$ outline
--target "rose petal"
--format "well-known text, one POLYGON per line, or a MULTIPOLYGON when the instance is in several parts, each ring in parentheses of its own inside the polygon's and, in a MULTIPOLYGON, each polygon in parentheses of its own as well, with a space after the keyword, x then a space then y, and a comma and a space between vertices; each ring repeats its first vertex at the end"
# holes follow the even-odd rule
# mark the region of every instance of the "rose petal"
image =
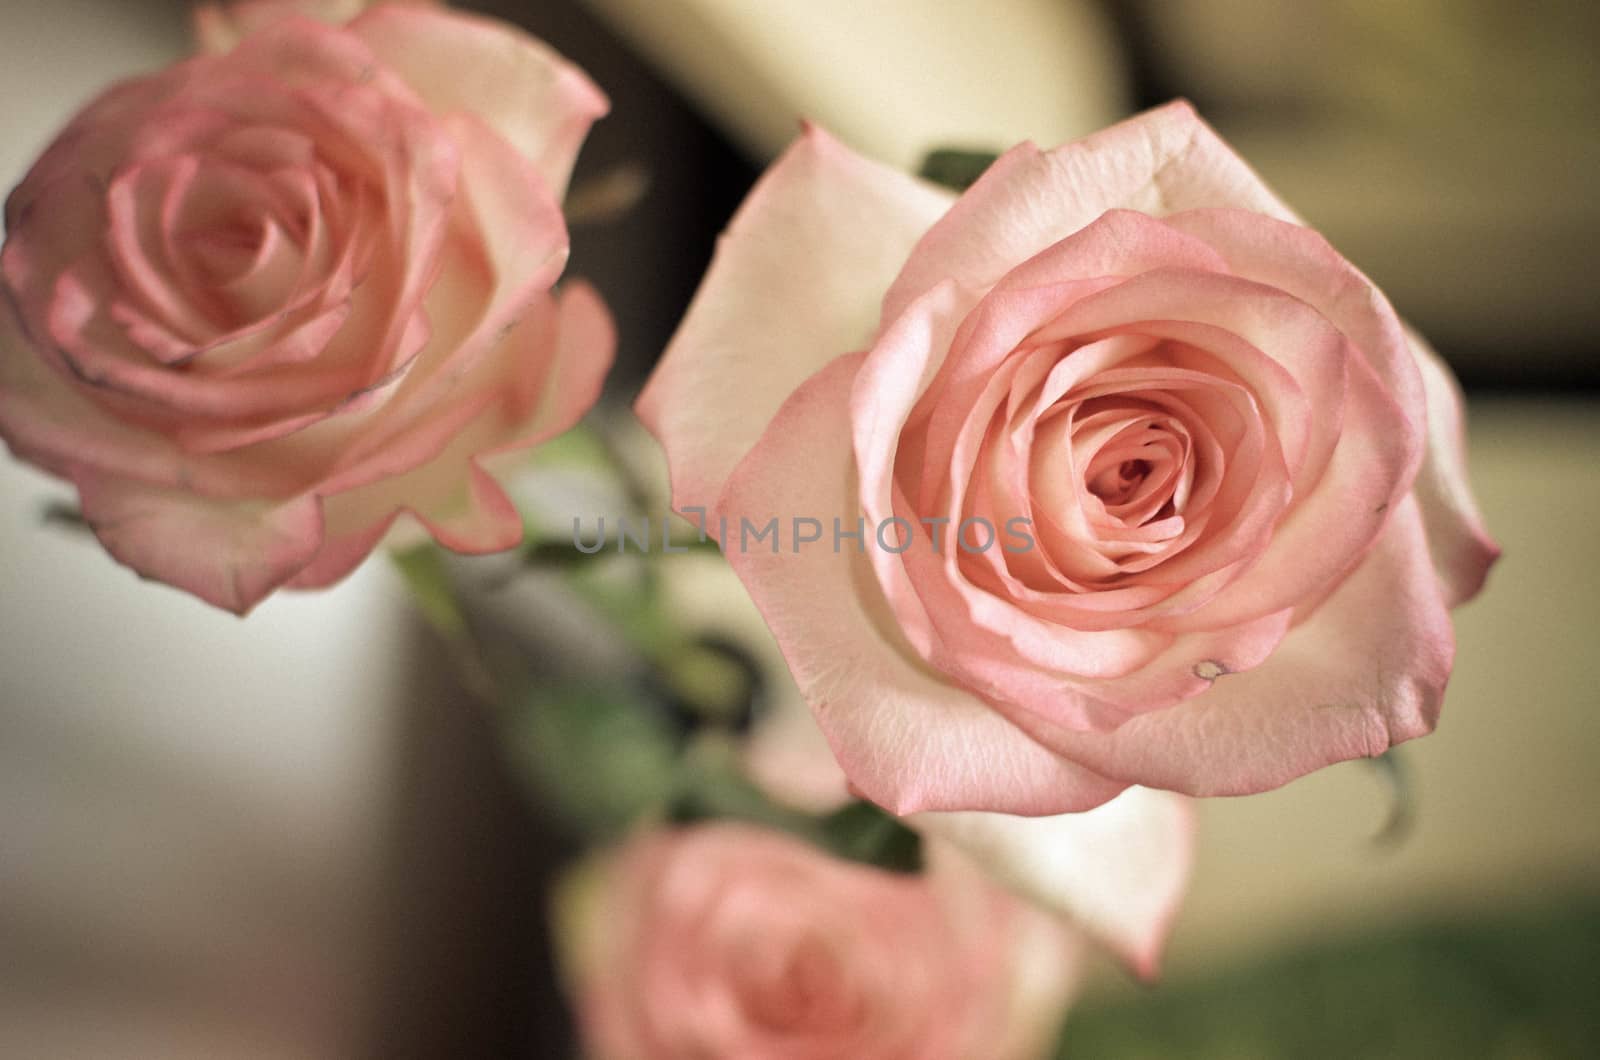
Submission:
POLYGON ((377 55, 440 113, 467 112, 478 117, 535 164, 556 199, 563 197, 576 154, 592 123, 607 112, 609 104, 603 93, 576 67, 539 40, 506 23, 462 12, 428 6, 376 6, 353 20, 347 28, 369 44, 377 55))
POLYGON ((1465 414, 1460 390, 1445 363, 1418 334, 1408 333, 1410 347, 1421 371, 1427 402, 1427 438, 1425 455, 1413 488, 1428 535, 1429 546, 1448 606, 1452 608, 1476 596, 1483 587, 1489 570, 1500 554, 1500 548, 1489 535, 1475 501, 1466 471, 1465 414))
POLYGON ((16 315, 0 305, 0 351, 13 350, 15 354, 0 353, 0 433, 16 455, 64 477, 71 477, 73 467, 87 467, 111 479, 128 479, 152 486, 179 489, 218 499, 241 499, 256 496, 281 496, 292 493, 301 476, 300 469, 288 461, 248 462, 187 458, 167 438, 122 421, 82 394, 66 377, 38 359, 17 330, 16 315))
MULTIPOLYGON (((33 245, 53 230, 48 223, 35 232, 34 222, 62 180, 16 206, 22 230, 6 247, 5 271, 36 337, 48 336, 78 380, 104 390, 103 403, 143 419, 190 421, 197 417, 233 420, 296 419, 318 408, 330 409, 385 381, 414 350, 403 341, 415 331, 412 308, 425 293, 455 186, 456 150, 435 119, 376 81, 362 83, 361 71, 374 63, 370 52, 360 41, 305 20, 289 20, 259 32, 225 59, 197 59, 156 78, 168 87, 189 92, 185 106, 198 106, 206 92, 221 93, 216 103, 261 108, 263 118, 280 117, 285 107, 299 120, 326 124, 324 148, 337 140, 375 169, 397 221, 384 278, 367 277, 366 316, 357 304, 349 330, 361 334, 317 358, 317 370, 259 379, 217 378, 168 370, 145 357, 113 317, 89 258, 68 271, 47 276, 39 267, 46 257, 33 245), (279 82, 275 92, 253 92, 241 80, 241 71, 256 71, 279 82), (373 319, 372 302, 381 303, 380 319, 373 319)), ((145 113, 144 125, 154 124, 157 117, 145 113)))
MULTIPOLYGON (((851 405, 852 432, 861 509, 874 529, 896 515, 894 471, 899 452, 899 439, 916 400, 943 359, 970 298, 951 284, 942 284, 925 294, 883 332, 867 355, 852 384, 851 405)), ((931 631, 928 617, 908 578, 903 559, 886 548, 872 548, 867 554, 902 633, 920 654, 929 650, 931 631)))
POLYGON ((306 497, 282 502, 215 502, 178 490, 165 490, 85 471, 76 476, 84 518, 109 554, 145 577, 164 582, 241 616, 309 563, 322 541, 322 516, 314 499, 306 497))
POLYGON ((1002 155, 917 245, 884 300, 885 319, 893 319, 910 300, 940 281, 950 279, 981 290, 994 283, 1013 266, 1090 223, 1109 209, 1130 209, 1157 216, 1206 207, 1233 207, 1294 221, 1294 215, 1189 105, 1181 100, 1147 112, 1085 138, 1044 153, 1028 142, 1002 155))
POLYGON ((569 258, 568 234, 557 203, 537 179, 530 164, 470 114, 458 114, 442 123, 463 150, 459 192, 453 204, 452 243, 426 297, 425 306, 433 333, 392 413, 397 416, 435 407, 443 391, 461 387, 465 377, 555 281, 569 258))
MULTIPOLYGON (((976 808, 1035 815, 1079 810, 1102 804, 1124 788, 1049 753, 980 701, 942 681, 914 662, 910 646, 901 641, 866 559, 846 541, 836 553, 825 541, 777 554, 729 540, 724 551, 778 640, 793 674, 846 773, 860 793, 896 813, 976 808)), ((762 437, 730 477, 717 508, 735 528, 744 517, 759 525, 776 516, 782 526, 797 516, 817 518, 830 530, 835 516, 846 529, 854 528, 860 510, 854 494, 849 392, 863 356, 839 357, 801 387, 783 405, 762 437)))
POLYGON ((635 407, 637 413, 668 453, 675 508, 713 507, 730 471, 761 436, 777 409, 801 382, 837 356, 863 348, 878 323, 879 298, 915 241, 949 204, 952 196, 858 156, 813 126, 767 172, 731 222, 688 313, 635 407))
MULTIPOLYGON (((11 239, 24 223, 46 226, 51 235, 39 238, 35 252, 53 256, 56 265, 76 259, 85 247, 103 237, 103 224, 87 224, 89 218, 78 212, 63 217, 53 209, 41 207, 40 197, 47 192, 63 193, 71 187, 92 203, 101 199, 112 174, 129 156, 131 143, 145 131, 134 117, 170 97, 190 74, 190 64, 181 64, 148 77, 127 79, 113 84, 89 102, 53 140, 6 199, 5 218, 8 256, 11 252, 11 239)), ((7 278, 18 284, 8 265, 7 278)))
POLYGON ((329 539, 326 547, 295 581, 296 588, 321 587, 342 579, 361 562, 398 516, 409 512, 444 546, 465 553, 493 552, 514 546, 524 533, 520 515, 481 461, 496 455, 528 447, 570 429, 596 401, 615 352, 615 331, 600 296, 584 283, 567 284, 557 304, 543 303, 508 334, 492 356, 499 373, 480 396, 416 430, 398 436, 379 454, 386 462, 346 471, 351 487, 335 481, 322 485, 329 539))
POLYGON ((1033 734, 1069 757, 1105 775, 1200 796, 1251 794, 1268 790, 1334 762, 1380 754, 1393 745, 1433 730, 1454 654, 1453 631, 1426 548, 1426 538, 1415 499, 1402 500, 1380 539, 1361 566, 1307 620, 1291 630, 1266 663, 1242 674, 1218 674, 1210 690, 1167 710, 1138 716, 1110 734, 1074 733, 1044 725, 1033 727, 1033 734))
POLYGON ((1104 805, 1088 811, 1044 817, 1024 817, 982 812, 916 814, 906 823, 958 846, 995 878, 1036 903, 1065 914, 1114 951, 1145 979, 1156 977, 1161 952, 1186 889, 1193 861, 1195 820, 1190 800, 1172 793, 1133 786, 1104 805))
POLYGON ((1176 631, 1211 628, 1247 621, 1288 606, 1299 606, 1333 586, 1380 538, 1397 502, 1409 491, 1414 471, 1414 450, 1409 448, 1404 414, 1384 390, 1367 361, 1357 358, 1351 360, 1343 434, 1322 478, 1308 496, 1300 497, 1272 533, 1271 541, 1259 561, 1215 599, 1189 614, 1156 620, 1155 626, 1176 631))
POLYGON ((66 272, 59 278, 46 321, 48 348, 78 382, 104 393, 106 400, 148 418, 172 418, 181 422, 192 417, 234 422, 299 415, 307 409, 330 408, 368 386, 365 366, 350 366, 338 370, 260 378, 210 378, 172 370, 139 355, 128 336, 95 294, 100 285, 90 261, 83 268, 66 272))
POLYGON ((1396 403, 1420 424, 1423 394, 1399 320, 1381 292, 1321 236, 1309 228, 1241 210, 1206 209, 1185 212, 1166 219, 1167 225, 1198 236, 1219 252, 1237 275, 1271 286, 1312 306, 1359 349, 1383 381, 1396 403))
MULTIPOLYGON (((546 291, 564 265, 569 247, 560 211, 526 160, 470 115, 459 113, 444 123, 465 150, 450 234, 424 306, 431 331, 428 342, 390 394, 372 402, 383 405, 382 414, 365 419, 346 416, 329 421, 304 440, 303 447, 340 453, 322 488, 339 494, 384 476, 403 473, 437 453, 452 432, 477 414, 465 408, 488 390, 505 390, 507 336, 521 326, 516 341, 541 355, 555 348, 524 326, 552 320, 546 291)), ((523 360, 510 373, 515 380, 539 381, 545 361, 523 360)))

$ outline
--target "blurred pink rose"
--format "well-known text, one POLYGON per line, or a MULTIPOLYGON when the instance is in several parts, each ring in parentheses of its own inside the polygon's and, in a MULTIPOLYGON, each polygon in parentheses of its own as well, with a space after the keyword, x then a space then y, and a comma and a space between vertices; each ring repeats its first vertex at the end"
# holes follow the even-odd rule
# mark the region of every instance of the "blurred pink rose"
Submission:
POLYGON ((602 1060, 777 1060, 783 1058, 858 1060, 1010 1060, 1040 1056, 1052 1044, 1075 980, 1081 945, 1065 925, 991 887, 952 851, 930 850, 935 860, 923 875, 898 875, 832 858, 792 837, 741 824, 720 823, 646 834, 623 851, 589 901, 575 956, 582 1024, 591 1053, 602 1060))
POLYGON ((862 159, 813 128, 765 176, 732 223, 697 297, 637 409, 667 451, 677 509, 706 508, 710 524, 779 521, 781 548, 732 539, 724 549, 778 638, 790 666, 855 789, 896 812, 977 809, 1043 816, 1100 805, 1133 783, 1204 795, 1256 793, 1338 760, 1376 753, 1433 729, 1454 652, 1448 608, 1476 594, 1496 553, 1466 486, 1459 393, 1436 355, 1404 329, 1377 289, 1283 205, 1186 104, 1172 104, 1051 152, 1025 144, 1006 154, 960 199, 862 159), (864 544, 833 535, 855 530, 864 519, 864 544))
POLYGON ((559 204, 580 142, 607 101, 584 76, 543 45, 509 26, 427 4, 378 5, 339 27, 288 12, 330 4, 255 4, 213 11, 200 21, 203 41, 218 50, 248 28, 238 46, 110 87, 72 121, 8 199, 2 268, 13 333, 0 347, 0 433, 16 454, 75 483, 85 517, 109 552, 133 569, 241 614, 279 586, 321 587, 349 573, 402 511, 412 513, 442 544, 469 553, 509 548, 521 539, 519 515, 480 460, 568 429, 595 400, 613 351, 611 321, 596 295, 580 284, 552 293, 569 248, 559 204))

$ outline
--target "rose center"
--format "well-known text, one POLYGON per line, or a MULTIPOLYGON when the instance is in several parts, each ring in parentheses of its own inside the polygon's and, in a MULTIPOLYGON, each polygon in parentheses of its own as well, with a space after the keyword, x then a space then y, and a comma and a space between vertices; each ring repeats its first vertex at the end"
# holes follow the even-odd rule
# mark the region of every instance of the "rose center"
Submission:
POLYGON ((825 945, 815 940, 807 940, 797 945, 787 958, 748 977, 745 988, 747 1012, 753 1019, 775 1030, 819 1029, 838 1020, 842 999, 839 995, 840 969, 825 945))
POLYGON ((1145 459, 1127 459, 1112 467, 1105 468, 1091 478, 1088 484, 1090 491, 1108 505, 1116 505, 1124 502, 1130 498, 1150 473, 1151 464, 1145 459))
POLYGON ((247 219, 240 218, 216 229, 185 232, 180 237, 181 244, 192 256, 206 278, 214 282, 223 283, 236 279, 248 271, 261 249, 265 234, 264 226, 258 221, 254 223, 247 219))

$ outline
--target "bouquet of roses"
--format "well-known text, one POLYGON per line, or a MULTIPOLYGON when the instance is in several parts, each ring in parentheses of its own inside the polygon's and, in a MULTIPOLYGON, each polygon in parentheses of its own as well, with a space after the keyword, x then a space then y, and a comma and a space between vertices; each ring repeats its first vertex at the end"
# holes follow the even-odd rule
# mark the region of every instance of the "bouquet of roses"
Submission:
POLYGON ((1496 554, 1465 483, 1461 398, 1446 367, 1365 276, 1292 213, 1185 103, 1172 104, 1053 150, 1015 146, 962 190, 888 169, 808 125, 747 198, 635 410, 671 471, 664 477, 618 417, 591 416, 613 356, 613 324, 597 291, 561 276, 570 244, 562 207, 575 154, 608 101, 581 71, 518 29, 431 3, 253 0, 198 9, 198 56, 112 87, 73 118, 5 203, 0 431, 14 454, 73 483, 83 522, 121 564, 242 615, 274 591, 331 586, 387 540, 470 681, 530 733, 527 763, 553 808, 591 831, 597 853, 574 869, 556 910, 587 1046, 602 1057, 1036 1057, 1053 1047, 1086 944, 1100 943, 1150 978, 1190 870, 1193 797, 1251 794, 1432 731, 1453 661, 1450 609, 1477 593, 1496 554), (438 545, 457 554, 507 551, 584 609, 589 631, 628 660, 532 663, 485 644, 438 545))

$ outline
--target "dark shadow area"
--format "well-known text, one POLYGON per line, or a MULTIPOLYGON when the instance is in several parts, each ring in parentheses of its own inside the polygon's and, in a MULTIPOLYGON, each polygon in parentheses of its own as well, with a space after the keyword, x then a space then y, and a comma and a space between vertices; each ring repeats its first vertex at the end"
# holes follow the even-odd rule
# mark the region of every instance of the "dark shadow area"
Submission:
POLYGON ((395 827, 384 877, 387 907, 383 910, 376 1007, 368 1056, 385 1060, 434 1060, 445 1057, 551 1057, 571 1054, 573 1033, 557 984, 547 908, 549 891, 561 867, 578 850, 574 839, 542 816, 520 788, 504 757, 504 744, 490 708, 475 699, 453 679, 451 662, 435 635, 417 623, 410 703, 396 757, 398 778, 391 815, 395 827))
POLYGON ((607 223, 574 225, 572 257, 565 276, 586 278, 600 289, 617 321, 619 336, 618 363, 608 383, 608 396, 620 403, 630 403, 670 336, 710 260, 716 237, 757 175, 759 169, 740 154, 601 22, 579 4, 568 2, 530 3, 525 0, 493 0, 455 5, 482 11, 520 24, 580 66, 609 95, 613 110, 594 127, 579 157, 573 183, 576 188, 623 165, 643 166, 649 182, 643 198, 625 216, 607 223))

